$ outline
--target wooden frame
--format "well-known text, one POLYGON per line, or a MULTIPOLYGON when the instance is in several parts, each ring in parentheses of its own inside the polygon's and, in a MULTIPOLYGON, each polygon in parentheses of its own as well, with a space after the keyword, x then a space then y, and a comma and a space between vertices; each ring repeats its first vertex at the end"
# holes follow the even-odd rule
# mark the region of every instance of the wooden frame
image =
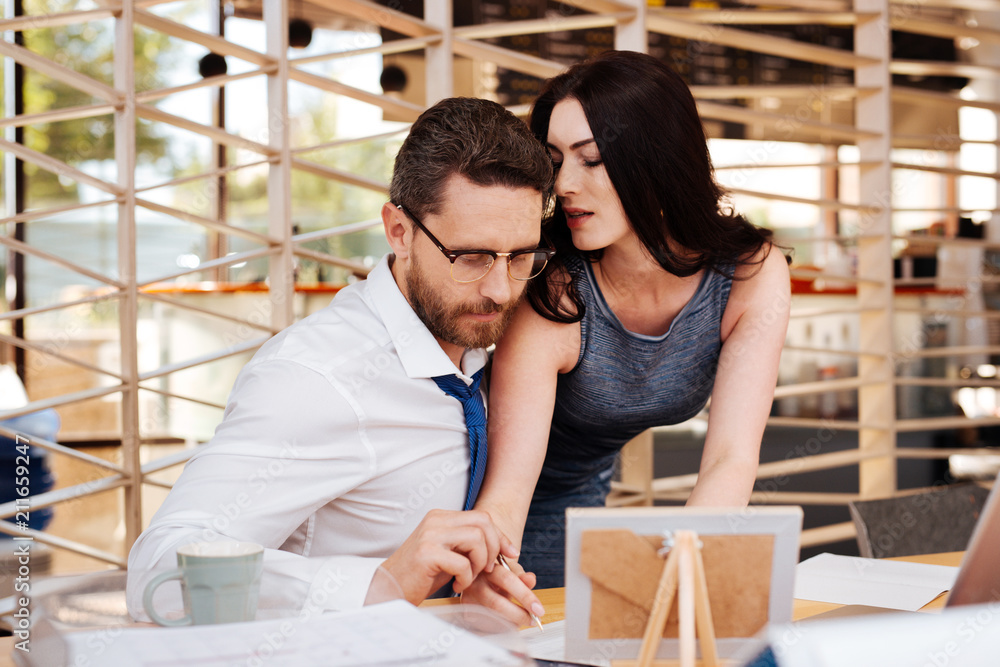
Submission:
MULTIPOLYGON (((731 510, 716 508, 575 508, 567 510, 566 569, 566 659, 585 661, 597 655, 608 661, 638 657, 647 620, 635 605, 640 600, 626 598, 631 594, 644 597, 656 592, 660 569, 653 570, 654 580, 625 583, 607 599, 629 600, 609 612, 618 618, 611 619, 606 631, 601 631, 602 620, 593 618, 595 586, 630 576, 629 569, 640 566, 625 555, 624 546, 618 549, 611 543, 604 549, 593 538, 626 530, 636 537, 658 536, 679 531, 695 531, 703 540, 733 538, 754 539, 760 536, 771 537, 764 552, 772 555, 769 563, 753 563, 769 576, 769 585, 762 588, 763 600, 745 600, 763 611, 761 624, 791 622, 795 565, 798 561, 799 537, 803 511, 797 507, 774 507, 731 510), (601 582, 585 573, 601 574, 601 582)), ((740 638, 715 632, 719 657, 731 657, 739 653, 757 630, 751 629, 740 638)), ((715 576, 737 575, 739 555, 723 553, 716 560, 715 576)), ((683 642, 676 639, 662 639, 656 653, 656 658, 676 658, 681 651, 683 642)), ((715 628, 724 627, 726 610, 713 607, 715 628)), ((729 611, 737 613, 738 607, 730 607, 729 611)))

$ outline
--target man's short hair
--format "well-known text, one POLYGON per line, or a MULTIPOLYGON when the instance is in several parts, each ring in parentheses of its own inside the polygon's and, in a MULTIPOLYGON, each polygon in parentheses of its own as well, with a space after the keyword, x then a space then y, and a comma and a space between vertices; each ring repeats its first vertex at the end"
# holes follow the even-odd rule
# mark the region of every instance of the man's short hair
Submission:
POLYGON ((552 184, 553 175, 551 162, 546 150, 532 134, 526 124, 497 103, 483 99, 458 97, 444 99, 422 113, 413 125, 396 158, 390 189, 390 199, 395 204, 405 206, 418 216, 438 213, 445 183, 453 174, 460 174, 479 186, 502 186, 512 188, 531 188, 547 196, 552 184))

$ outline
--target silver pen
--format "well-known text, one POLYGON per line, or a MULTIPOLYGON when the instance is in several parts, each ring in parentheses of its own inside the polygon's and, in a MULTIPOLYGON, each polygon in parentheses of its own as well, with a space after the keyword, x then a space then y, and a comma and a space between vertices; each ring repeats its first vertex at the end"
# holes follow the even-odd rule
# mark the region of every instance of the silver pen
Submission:
MULTIPOLYGON (((513 574, 511 569, 502 553, 498 553, 497 558, 497 562, 507 570, 513 574)), ((539 618, 533 613, 529 611, 529 615, 532 622, 537 625, 540 631, 544 633, 544 629, 541 623, 539 618)))

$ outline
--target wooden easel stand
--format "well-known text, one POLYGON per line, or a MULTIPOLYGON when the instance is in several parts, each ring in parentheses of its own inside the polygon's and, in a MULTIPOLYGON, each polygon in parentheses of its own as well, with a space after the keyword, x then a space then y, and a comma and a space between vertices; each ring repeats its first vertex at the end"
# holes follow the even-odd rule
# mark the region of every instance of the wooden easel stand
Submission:
POLYGON ((674 536, 675 542, 665 562, 650 615, 645 630, 638 659, 635 664, 639 667, 651 667, 661 640, 675 593, 678 597, 679 653, 681 667, 695 667, 695 645, 696 627, 702 650, 702 664, 706 667, 717 667, 718 661, 714 628, 709 601, 705 571, 697 536, 694 531, 677 531, 674 536))

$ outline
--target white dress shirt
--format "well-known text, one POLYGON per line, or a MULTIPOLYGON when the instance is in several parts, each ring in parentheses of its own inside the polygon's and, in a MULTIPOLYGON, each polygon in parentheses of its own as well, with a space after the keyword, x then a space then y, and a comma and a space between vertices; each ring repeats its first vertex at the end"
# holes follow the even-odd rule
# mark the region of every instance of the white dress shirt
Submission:
POLYGON ((259 610, 261 616, 307 609, 341 609, 361 606, 377 567, 403 543, 430 509, 461 510, 468 490, 470 458, 462 403, 441 391, 430 377, 456 373, 466 381, 487 362, 485 350, 467 350, 461 373, 415 314, 395 283, 386 255, 366 280, 341 290, 329 306, 283 331, 262 346, 236 379, 222 422, 211 441, 195 452, 168 497, 129 553, 128 602, 132 614, 141 619, 143 587, 155 574, 176 567, 175 550, 186 543, 224 538, 261 543, 266 547, 259 610))

